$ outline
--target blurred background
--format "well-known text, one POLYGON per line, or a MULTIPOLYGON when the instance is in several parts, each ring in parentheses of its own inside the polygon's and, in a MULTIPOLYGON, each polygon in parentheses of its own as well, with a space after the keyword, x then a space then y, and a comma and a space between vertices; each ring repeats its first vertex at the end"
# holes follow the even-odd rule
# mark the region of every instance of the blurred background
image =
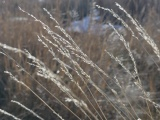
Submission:
MULTIPOLYGON (((36 22, 30 17, 18 9, 20 7, 31 14, 32 14, 51 27, 54 31, 63 36, 61 32, 54 27, 57 24, 51 20, 43 8, 46 8, 66 31, 70 34, 75 41, 86 54, 99 66, 107 73, 112 76, 116 75, 125 81, 128 81, 129 77, 124 72, 120 66, 109 57, 104 51, 106 49, 111 52, 116 56, 122 57, 126 66, 133 72, 133 67, 129 58, 125 53, 127 53, 123 44, 118 41, 116 36, 108 23, 112 23, 117 30, 122 34, 129 43, 136 60, 139 73, 141 79, 145 90, 150 93, 154 101, 159 103, 160 101, 159 94, 160 96, 160 76, 157 65, 159 65, 159 61, 151 48, 144 40, 140 42, 134 39, 131 35, 123 26, 121 22, 114 18, 112 14, 102 9, 98 9, 95 5, 99 5, 102 7, 112 9, 128 23, 131 28, 136 32, 134 26, 127 17, 115 4, 115 2, 119 3, 128 13, 140 23, 154 40, 160 49, 160 0, 84 0, 0 0, 0 42, 17 48, 30 50, 28 51, 41 60, 56 73, 63 77, 65 83, 75 89, 68 81, 68 79, 63 72, 57 73, 59 69, 59 64, 54 61, 49 61, 53 58, 48 53, 47 49, 43 48, 43 45, 37 41, 37 34, 43 33, 47 36, 40 24, 36 22), (147 52, 143 49, 142 44, 147 50, 147 52), (150 59, 154 58, 154 62, 150 59)), ((33 81, 30 80, 30 76, 20 72, 15 63, 16 62, 9 59, 0 53, 0 108, 2 108, 25 120, 36 120, 35 117, 18 107, 9 102, 12 98, 19 101, 38 113, 46 119, 48 120, 53 119, 57 119, 55 115, 50 111, 30 92, 19 85, 9 80, 9 77, 4 72, 6 69, 16 75, 35 91, 39 93, 46 102, 66 119, 71 120, 75 120, 75 117, 54 100, 33 81)), ((5 52, 11 56, 27 70, 33 78, 40 79, 40 82, 56 95, 58 97, 64 94, 54 85, 39 78, 35 74, 35 68, 30 66, 26 62, 28 61, 26 57, 20 54, 14 54, 9 51, 5 51, 5 52)), ((85 71, 90 74, 93 80, 99 79, 95 71, 87 66, 82 62, 79 62, 85 71)), ((109 120, 116 119, 112 106, 103 109, 106 113, 109 120)), ((77 110, 73 104, 68 103, 67 105, 73 110, 82 118, 84 117, 82 113, 78 110, 77 110)), ((107 91, 107 86, 102 82, 98 83, 102 89, 107 91)), ((10 118, 0 114, 0 120, 10 120, 10 118)), ((144 113, 140 113, 140 115, 147 119, 147 117, 144 113)), ((121 84, 129 85, 129 82, 125 82, 121 84)), ((155 109, 152 109, 153 114, 156 114, 155 109)), ((98 97, 98 93, 93 93, 98 97)), ((62 60, 63 56, 59 55, 62 60)), ((154 119, 158 120, 158 116, 154 119)), ((4 52, 3 48, 0 50, 4 52)), ((110 85, 113 85, 111 81, 110 85)), ((78 91, 74 91, 78 94, 78 91)), ((100 104, 104 106, 104 103, 100 104)))

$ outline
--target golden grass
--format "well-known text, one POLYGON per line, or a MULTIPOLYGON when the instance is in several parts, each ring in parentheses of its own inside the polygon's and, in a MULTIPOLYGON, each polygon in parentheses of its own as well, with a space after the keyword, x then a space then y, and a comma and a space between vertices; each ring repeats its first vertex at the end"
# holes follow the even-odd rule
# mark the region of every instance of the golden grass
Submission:
MULTIPOLYGON (((104 36, 98 36, 91 34, 86 34, 70 33, 71 37, 53 20, 49 20, 45 16, 35 15, 36 19, 31 14, 27 13, 28 22, 19 22, 1 21, 2 28, 1 41, 0 40, 2 66, 4 73, 2 71, 3 81, 7 81, 5 84, 6 94, 5 98, 7 98, 6 104, 2 108, 6 111, 0 110, 2 119, 18 118, 34 120, 37 119, 70 119, 68 120, 83 119, 90 120, 94 119, 98 120, 115 119, 119 120, 124 119, 135 120, 146 119, 159 120, 159 106, 156 94, 159 92, 158 84, 159 76, 159 49, 158 36, 155 42, 140 25, 139 23, 130 17, 128 13, 125 13, 131 22, 120 21, 126 27, 127 33, 126 37, 122 35, 111 25, 114 29, 104 36), (120 39, 116 40, 115 42, 109 37, 113 31, 117 34, 120 39), (149 61, 151 65, 148 64, 148 59, 152 59, 149 61)), ((117 8, 120 8, 120 12, 126 12, 120 7, 117 3, 117 8)), ((25 16, 26 12, 22 10, 20 14, 25 16)), ((33 14, 37 12, 36 10, 33 14)))

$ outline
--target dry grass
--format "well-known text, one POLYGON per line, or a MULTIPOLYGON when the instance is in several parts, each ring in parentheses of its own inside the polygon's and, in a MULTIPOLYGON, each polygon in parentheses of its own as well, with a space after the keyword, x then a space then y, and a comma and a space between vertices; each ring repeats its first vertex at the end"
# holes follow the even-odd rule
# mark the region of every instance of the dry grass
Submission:
MULTIPOLYGON (((0 86, 1 90, 0 95, 2 99, 0 103, 5 104, 0 109, 0 116, 2 120, 17 119, 31 120, 42 119, 48 120, 53 119, 66 119, 73 120, 78 119, 93 120, 91 119, 101 120, 105 119, 112 120, 119 120, 123 119, 128 120, 138 120, 143 119, 159 120, 159 77, 159 46, 158 25, 157 21, 152 22, 154 17, 159 18, 155 11, 151 11, 154 12, 148 21, 144 24, 145 30, 141 27, 139 23, 133 19, 121 8, 117 4, 116 9, 126 16, 125 21, 120 20, 120 23, 124 25, 127 32, 126 36, 121 35, 116 29, 111 30, 104 36, 99 36, 91 34, 86 34, 70 33, 71 37, 61 28, 63 21, 60 16, 56 15, 54 17, 58 20, 58 24, 53 20, 49 19, 49 16, 44 10, 42 15, 40 7, 29 12, 30 7, 30 3, 27 3, 29 7, 25 6, 26 13, 22 10, 13 15, 16 16, 24 16, 30 19, 28 21, 14 22, 9 21, 9 19, 12 14, 6 14, 1 20, 1 39, 0 43, 1 53, 1 82, 0 86), (114 33, 120 38, 113 41, 113 37, 110 36, 114 33), (30 15, 35 14, 36 18, 30 15)), ((3 8, 10 11, 6 6, 3 8)), ((116 14, 109 10, 112 14, 116 14)), ((117 15, 115 19, 119 19, 117 15)), ((24 3, 21 4, 23 8, 24 3)))

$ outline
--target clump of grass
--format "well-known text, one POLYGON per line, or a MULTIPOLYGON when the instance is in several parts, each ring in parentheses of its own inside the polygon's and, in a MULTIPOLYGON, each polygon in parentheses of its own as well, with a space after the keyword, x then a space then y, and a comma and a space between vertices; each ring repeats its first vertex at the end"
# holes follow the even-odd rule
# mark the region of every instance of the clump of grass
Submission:
MULTIPOLYGON (((55 29, 61 33, 59 34, 51 29, 51 27, 31 14, 19 8, 23 13, 25 13, 41 25, 44 30, 42 33, 37 35, 38 41, 42 46, 42 50, 47 51, 45 55, 46 59, 51 58, 47 64, 44 59, 32 55, 28 50, 12 47, 6 44, 0 43, 1 53, 14 63, 16 71, 14 74, 11 70, 6 70, 5 73, 10 76, 9 80, 16 82, 20 88, 20 92, 26 93, 22 97, 28 96, 27 93, 33 95, 40 107, 30 109, 23 100, 23 103, 19 102, 18 94, 15 99, 10 101, 17 104, 15 107, 19 106, 25 110, 25 114, 19 115, 12 115, 5 111, 0 109, 1 113, 9 116, 15 119, 23 118, 28 119, 79 119, 96 120, 119 119, 128 119, 132 120, 151 119, 151 120, 158 119, 159 113, 159 109, 158 104, 153 101, 152 98, 144 87, 144 80, 141 78, 139 68, 137 64, 135 56, 129 43, 124 36, 119 33, 114 27, 114 25, 110 24, 116 34, 119 38, 117 43, 124 46, 124 48, 116 53, 123 51, 122 57, 127 58, 127 62, 110 52, 107 45, 102 47, 102 51, 101 55, 95 55, 95 58, 100 57, 100 61, 96 62, 91 60, 90 55, 97 53, 93 53, 95 47, 91 47, 89 51, 92 52, 87 55, 83 51, 72 38, 60 25, 52 15, 45 9, 44 10, 55 24, 55 29), (26 67, 22 62, 17 62, 16 58, 7 53, 7 51, 13 52, 14 54, 18 54, 20 59, 25 57, 26 63, 26 67), (104 67, 101 62, 107 62, 105 63, 113 62, 115 68, 109 68, 109 65, 104 67), (55 64, 57 69, 53 71, 51 64, 55 64), (112 60, 104 61, 107 57, 107 53, 112 60), (40 111, 44 111, 46 114, 39 115, 40 111), (28 77, 25 81, 23 78, 24 75, 28 77), (27 114, 33 114, 32 118, 27 114), (115 60, 118 64, 114 63, 115 60), (47 114, 53 114, 50 116, 47 114)), ((111 9, 107 9, 97 6, 97 7, 108 11, 123 24, 127 32, 130 32, 130 38, 137 40, 145 52, 150 55, 144 45, 140 43, 142 38, 151 48, 158 59, 160 58, 158 46, 154 41, 147 33, 143 27, 135 20, 116 2, 117 7, 123 12, 125 13, 135 28, 136 32, 119 16, 111 9)), ((159 69, 158 65, 152 57, 152 61, 156 64, 159 69)), ((92 44, 89 40, 88 44, 92 44)), ((82 47, 86 45, 82 45, 82 47)))

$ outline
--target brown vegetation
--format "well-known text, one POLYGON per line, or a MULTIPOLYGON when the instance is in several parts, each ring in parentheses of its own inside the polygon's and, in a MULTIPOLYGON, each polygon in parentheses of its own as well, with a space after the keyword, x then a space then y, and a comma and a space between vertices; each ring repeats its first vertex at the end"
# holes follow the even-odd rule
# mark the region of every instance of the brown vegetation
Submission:
MULTIPOLYGON (((55 32, 67 39, 67 38, 61 31, 54 27, 56 23, 50 20, 46 13, 42 11, 42 7, 47 7, 51 11, 55 8, 53 15, 59 22, 63 26, 62 22, 64 18, 60 14, 75 7, 79 11, 81 18, 89 13, 88 7, 89 1, 84 0, 83 2, 80 0, 77 2, 71 0, 67 0, 62 3, 62 1, 54 1, 52 7, 49 1, 40 5, 27 1, 18 1, 6 0, 6 3, 1 7, 0 30, 0 42, 22 50, 26 49, 34 56, 45 63, 46 67, 50 68, 54 75, 58 75, 61 84, 71 89, 77 98, 77 100, 82 99, 87 104, 91 111, 100 118, 101 115, 103 120, 106 118, 110 120, 119 119, 119 120, 123 119, 117 112, 112 105, 113 104, 116 106, 121 105, 117 101, 109 102, 105 99, 105 96, 101 95, 91 83, 89 82, 82 82, 83 79, 87 81, 88 78, 84 74, 78 75, 74 69, 78 69, 80 74, 80 69, 76 68, 74 64, 70 60, 60 53, 56 47, 53 47, 53 51, 57 54, 55 56, 71 67, 68 72, 73 76, 75 82, 79 84, 87 96, 86 97, 71 79, 67 75, 64 70, 64 66, 57 62, 44 46, 44 45, 37 40, 37 35, 43 34, 54 43, 56 43, 42 27, 41 25, 18 9, 18 5, 23 8, 28 12, 31 13, 48 25, 55 32), (29 19, 26 21, 15 21, 9 20, 13 17, 18 17, 22 16, 29 19), (97 99, 99 105, 94 101, 93 96, 97 99)), ((4 71, 8 71, 15 75, 18 80, 23 82, 35 92, 52 108, 66 120, 74 120, 78 118, 70 112, 73 111, 79 118, 83 119, 94 118, 87 110, 86 114, 90 116, 87 118, 84 114, 74 103, 64 101, 68 96, 59 88, 54 83, 48 79, 37 76, 37 67, 30 65, 33 60, 29 59, 23 53, 16 53, 6 50, 1 47, 1 51, 7 55, 0 54, 0 67, 0 109, 3 109, 24 120, 36 120, 37 118, 20 107, 10 102, 10 100, 14 100, 18 101, 30 109, 34 111, 46 120, 55 119, 59 118, 48 108, 28 89, 12 80, 8 75, 4 74, 4 71), (63 103, 72 110, 70 111, 61 104, 63 103), (17 67, 17 64, 26 69, 23 72, 20 67, 17 67), (52 96, 54 95, 62 101, 61 103, 52 96), (48 88, 46 89, 51 92, 49 93, 43 88, 48 88)), ((112 59, 105 51, 106 50, 110 52, 115 56, 121 57, 124 59, 123 64, 132 72, 134 72, 134 67, 126 49, 123 44, 123 43, 118 40, 112 41, 109 36, 114 32, 112 30, 104 36, 99 36, 91 34, 84 34, 70 33, 73 39, 86 55, 100 68, 111 77, 107 77, 96 68, 87 63, 73 55, 73 60, 75 60, 84 71, 96 84, 100 88, 109 96, 114 96, 114 92, 110 88, 110 87, 116 90, 120 95, 120 90, 114 82, 113 80, 115 75, 121 80, 120 84, 125 88, 129 85, 129 81, 132 79, 120 65, 112 59)), ((135 59, 144 90, 150 93, 154 102, 159 102, 158 98, 159 90, 159 77, 159 60, 155 54, 152 47, 148 45, 138 33, 129 19, 125 16, 125 19, 139 38, 137 41, 128 30, 125 39, 129 44, 135 58, 135 59)), ((159 40, 159 25, 158 20, 159 16, 157 11, 159 11, 157 3, 150 4, 150 3, 143 0, 139 4, 139 0, 117 0, 128 11, 141 22, 148 33, 155 41, 159 49, 160 47, 159 40), (152 7, 148 7, 149 3, 152 7)), ((158 120, 159 118, 158 108, 154 108, 152 104, 148 106, 146 101, 141 100, 137 100, 137 95, 134 96, 128 96, 128 97, 133 105, 134 110, 127 104, 129 106, 128 111, 130 112, 125 113, 123 108, 119 107, 120 114, 128 119, 138 118, 134 112, 142 107, 144 111, 149 114, 143 114, 137 115, 142 119, 151 119, 158 120), (153 108, 149 110, 147 107, 153 108)), ((116 12, 121 13, 122 17, 125 15, 119 8, 112 3, 116 1, 105 0, 107 1, 97 0, 98 5, 105 7, 113 8, 116 12)), ((8 120, 12 118, 0 113, 0 118, 3 120, 8 120)), ((107 18, 109 13, 105 13, 104 10, 100 10, 103 15, 107 18)), ((110 20, 114 23, 118 21, 112 17, 110 20)), ((49 43, 46 44, 51 47, 49 43)))

